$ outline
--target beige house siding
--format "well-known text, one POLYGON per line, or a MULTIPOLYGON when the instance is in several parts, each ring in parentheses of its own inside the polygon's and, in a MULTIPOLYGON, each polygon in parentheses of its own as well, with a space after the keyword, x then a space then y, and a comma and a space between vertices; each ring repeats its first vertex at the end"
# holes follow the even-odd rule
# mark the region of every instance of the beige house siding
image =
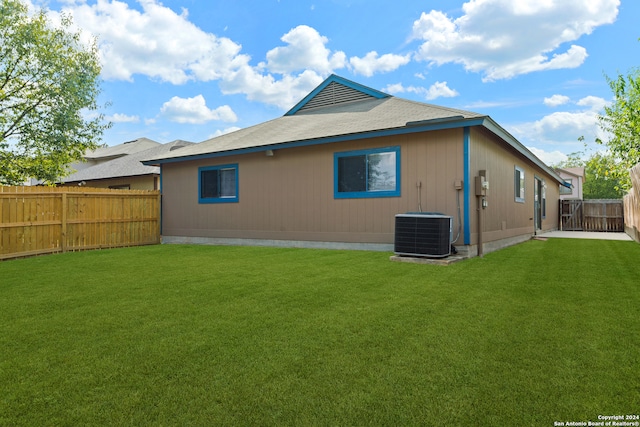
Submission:
MULTIPOLYGON (((482 235, 483 253, 528 239, 537 231, 558 228, 558 186, 563 180, 488 116, 472 112, 400 99, 332 74, 281 117, 157 156, 142 159, 143 166, 161 166, 163 187, 163 241, 232 244, 260 244, 272 246, 348 247, 393 250, 396 214, 410 212, 437 212, 454 217, 454 245, 471 256, 475 254, 482 235), (382 193, 370 191, 334 194, 336 161, 357 162, 358 158, 335 154, 351 152, 355 155, 379 154, 385 146, 399 154, 399 186, 382 193), (537 176, 546 184, 546 217, 536 225, 534 190, 537 176), (489 183, 486 209, 478 209, 479 200, 475 195, 475 177, 486 170, 489 183), (515 200, 515 167, 524 172, 526 190, 522 200, 515 200), (199 203, 199 167, 207 171, 207 203, 199 203), (237 192, 234 196, 228 181, 237 178, 237 192), (235 165, 233 173, 223 165, 235 165), (478 212, 484 217, 480 225, 478 212)), ((389 176, 391 164, 385 164, 373 176, 389 176)), ((355 178, 363 176, 353 168, 355 178)))
MULTIPOLYGON (((455 183, 464 180, 464 129, 443 130, 275 150, 271 158, 263 152, 164 164, 162 168, 163 180, 163 235, 198 238, 394 244, 395 214, 420 211, 442 213, 454 217, 454 238, 457 233, 459 219, 463 226, 456 246, 464 246, 465 230, 464 191, 455 189, 455 183), (346 199, 334 199, 334 152, 400 146, 401 160, 401 195, 397 197, 346 199), (238 203, 202 204, 198 203, 198 167, 237 164, 239 181, 238 203), (457 211, 457 196, 460 201, 460 220, 457 211)), ((470 177, 468 185, 468 246, 472 247, 478 243, 477 200, 474 189, 474 178, 480 170, 486 170, 490 184, 484 218, 483 243, 524 240, 534 234, 534 178, 539 177, 546 182, 546 215, 542 223, 542 230, 556 229, 558 214, 558 186, 555 180, 489 132, 472 127, 470 134, 470 177), (516 165, 525 171, 525 203, 515 202, 514 175, 516 165)))
MULTIPOLYGON (((536 177, 543 180, 546 185, 546 214, 542 220, 542 230, 558 229, 558 208, 559 188, 556 180, 536 166, 523 156, 484 130, 473 128, 471 132, 471 151, 470 173, 473 178, 481 170, 486 170, 490 186, 487 197, 488 205, 484 212, 484 233, 483 240, 487 242, 534 234, 534 186, 536 177), (525 174, 525 197, 524 203, 516 202, 515 191, 515 167, 521 168, 525 174)), ((470 216, 471 226, 471 244, 477 244, 477 227, 478 221, 476 213, 470 216)), ((471 210, 477 210, 477 200, 472 190, 471 210)))
POLYGON ((456 201, 455 180, 463 180, 463 129, 453 129, 416 134, 401 135, 277 150, 268 158, 263 152, 203 160, 164 164, 162 168, 163 178, 163 236, 255 239, 392 244, 394 239, 395 214, 419 210, 420 198, 422 211, 434 211, 456 216, 456 201), (351 199, 334 199, 334 152, 399 146, 401 159, 401 197, 351 199), (198 167, 238 163, 239 191, 239 203, 198 204, 198 167))
POLYGON ((560 200, 568 200, 572 199, 583 200, 583 190, 584 168, 567 168, 565 169, 557 169, 556 171, 560 177, 565 180, 570 180, 572 186, 571 191, 560 195, 560 200))

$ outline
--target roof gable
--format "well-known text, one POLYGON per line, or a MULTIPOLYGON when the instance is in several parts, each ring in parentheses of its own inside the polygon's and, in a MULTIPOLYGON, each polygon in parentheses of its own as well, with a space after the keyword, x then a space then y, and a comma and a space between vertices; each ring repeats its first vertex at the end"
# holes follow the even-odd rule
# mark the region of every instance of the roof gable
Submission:
POLYGON ((285 114, 285 116, 293 115, 299 112, 311 109, 331 106, 370 99, 382 99, 390 96, 390 95, 348 80, 335 75, 332 75, 322 83, 285 114))

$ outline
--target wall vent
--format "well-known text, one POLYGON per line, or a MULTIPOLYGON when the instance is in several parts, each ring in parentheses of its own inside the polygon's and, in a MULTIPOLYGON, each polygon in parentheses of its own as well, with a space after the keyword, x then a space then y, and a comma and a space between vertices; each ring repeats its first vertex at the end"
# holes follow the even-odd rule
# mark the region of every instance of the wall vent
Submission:
POLYGON ((395 215, 395 233, 394 250, 395 254, 400 255, 426 257, 446 257, 450 255, 451 251, 452 217, 440 214, 428 213, 409 213, 395 215))
POLYGON ((299 111, 302 111, 314 108, 323 107, 344 103, 368 99, 375 99, 374 97, 358 90, 346 86, 336 82, 332 82, 318 93, 302 107, 299 111))

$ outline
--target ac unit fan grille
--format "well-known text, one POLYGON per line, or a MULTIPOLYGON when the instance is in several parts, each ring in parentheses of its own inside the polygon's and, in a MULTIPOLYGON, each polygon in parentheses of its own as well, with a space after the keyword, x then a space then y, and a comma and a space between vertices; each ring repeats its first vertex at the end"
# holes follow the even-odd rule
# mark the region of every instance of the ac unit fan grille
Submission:
POLYGON ((394 252, 399 255, 408 255, 432 257, 445 257, 450 255, 451 247, 451 229, 452 219, 448 216, 443 216, 411 214, 404 215, 396 215, 395 232, 394 252))

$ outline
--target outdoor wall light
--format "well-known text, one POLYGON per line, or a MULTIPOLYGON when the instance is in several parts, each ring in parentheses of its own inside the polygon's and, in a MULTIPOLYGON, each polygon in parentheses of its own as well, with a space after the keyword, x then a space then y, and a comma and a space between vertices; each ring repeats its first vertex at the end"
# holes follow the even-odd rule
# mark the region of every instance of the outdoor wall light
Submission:
POLYGON ((270 157, 274 156, 274 154, 273 150, 269 149, 265 151, 265 155, 268 157, 270 157))

